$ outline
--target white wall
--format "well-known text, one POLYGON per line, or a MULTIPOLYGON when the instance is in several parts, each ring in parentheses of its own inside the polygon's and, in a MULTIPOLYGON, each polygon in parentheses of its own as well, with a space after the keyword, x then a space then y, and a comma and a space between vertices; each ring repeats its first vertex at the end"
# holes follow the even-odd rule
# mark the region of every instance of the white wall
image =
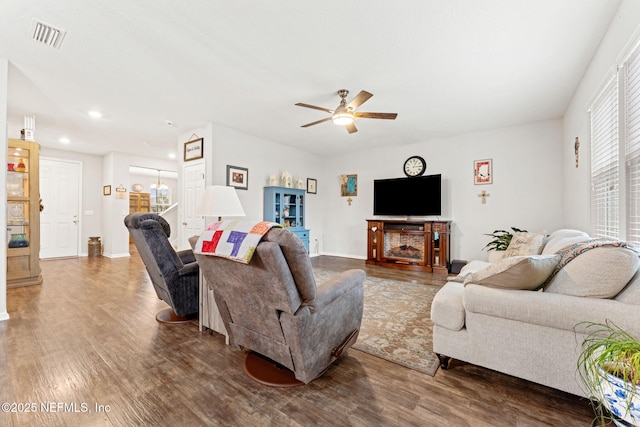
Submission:
POLYGON ((104 251, 104 256, 115 257, 129 256, 129 234, 124 224, 124 219, 129 212, 129 193, 132 184, 128 168, 132 165, 154 169, 177 170, 177 161, 166 161, 114 152, 103 156, 102 185, 112 185, 112 195, 103 197, 103 216, 102 227, 104 251), (116 199, 116 188, 122 186, 127 190, 124 199, 116 199))
MULTIPOLYGON (((280 176, 286 169, 295 179, 300 177, 306 182, 307 177, 318 178, 321 174, 325 162, 322 158, 295 148, 288 147, 269 140, 219 125, 211 124, 180 136, 182 141, 188 141, 192 132, 204 138, 204 150, 207 163, 207 185, 226 185, 226 166, 230 165, 248 169, 248 190, 236 190, 245 211, 247 220, 263 220, 263 188, 268 185, 268 177, 273 174, 280 176)), ((310 229, 310 251, 314 254, 314 239, 321 239, 322 233, 324 208, 320 191, 317 195, 307 194, 305 213, 307 217, 305 227, 310 229)))
MULTIPOLYGON (((7 104, 8 70, 8 60, 0 57, 0 139, 2 142, 0 149, 0 157, 6 160, 8 143, 7 138, 7 104)), ((5 244, 0 245, 0 321, 10 319, 7 312, 6 295, 6 263, 7 249, 5 244)), ((0 198, 6 201, 6 172, 0 175, 0 198)), ((6 209, 0 209, 0 223, 6 224, 6 209)))
POLYGON ((563 221, 566 226, 591 232, 590 215, 590 130, 588 109, 592 100, 604 83, 607 76, 611 76, 614 71, 617 60, 640 25, 640 1, 625 0, 621 5, 587 70, 564 116, 564 125, 562 143, 563 150, 564 188, 565 198, 563 208, 564 216, 563 221), (575 168, 574 143, 576 137, 580 138, 579 168, 575 168))
POLYGON ((326 175, 319 185, 326 195, 323 202, 324 222, 323 252, 327 254, 361 258, 366 258, 366 219, 373 218, 373 179, 403 177, 402 165, 410 155, 421 155, 427 162, 427 174, 443 174, 443 215, 439 218, 452 220, 451 253, 452 259, 486 259, 486 253, 481 250, 490 239, 482 234, 501 228, 517 227, 535 231, 554 230, 562 224, 562 122, 558 119, 505 128, 466 134, 448 138, 430 140, 415 144, 367 151, 345 156, 338 156, 325 160, 326 175), (473 185, 473 160, 493 159, 493 185, 473 185), (340 196, 339 177, 343 174, 358 174, 358 195, 349 207, 345 197, 340 196), (486 204, 482 204, 478 195, 483 189, 489 193, 486 204))
POLYGON ((81 243, 80 254, 87 255, 88 236, 101 236, 105 249, 105 256, 119 257, 128 255, 128 233, 124 225, 123 220, 129 209, 129 194, 133 183, 139 181, 139 177, 131 177, 129 173, 129 166, 133 165, 154 169, 177 170, 177 161, 152 159, 120 153, 111 153, 106 156, 101 156, 45 147, 41 147, 40 156, 45 157, 78 161, 82 163, 82 204, 81 208, 82 216, 81 243), (116 189, 120 185, 127 189, 125 199, 116 199, 116 189), (112 196, 103 196, 103 185, 112 185, 112 196), (92 211, 93 215, 87 215, 87 211, 92 211))

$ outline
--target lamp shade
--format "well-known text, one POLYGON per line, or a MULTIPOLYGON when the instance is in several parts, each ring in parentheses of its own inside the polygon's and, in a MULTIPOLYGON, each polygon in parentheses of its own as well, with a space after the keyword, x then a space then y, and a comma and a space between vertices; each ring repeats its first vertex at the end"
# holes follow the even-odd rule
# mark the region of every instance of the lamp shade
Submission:
POLYGON ((224 217, 229 217, 246 216, 234 187, 215 185, 205 187, 205 188, 195 209, 195 215, 199 216, 224 217))

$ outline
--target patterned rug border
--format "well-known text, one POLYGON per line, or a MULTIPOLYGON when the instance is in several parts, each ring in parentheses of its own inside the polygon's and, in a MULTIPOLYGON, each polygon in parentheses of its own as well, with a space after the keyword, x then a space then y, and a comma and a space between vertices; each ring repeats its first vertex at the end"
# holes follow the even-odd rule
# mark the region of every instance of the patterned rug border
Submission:
MULTIPOLYGON (((429 315, 431 303, 435 294, 441 286, 419 284, 419 283, 367 276, 364 286, 365 290, 364 312, 360 336, 352 348, 399 365, 434 377, 439 367, 438 358, 432 350, 432 323, 429 315), (392 304, 400 305, 407 304, 415 306, 416 296, 425 304, 419 304, 420 308, 419 313, 402 313, 409 315, 405 318, 393 318, 381 307, 380 301, 390 302, 381 306, 386 307, 392 304), (387 347, 391 347, 392 352, 385 350, 383 346, 374 344, 387 343, 387 347), (397 330, 404 331, 404 336, 399 336, 397 330), (419 326, 411 325, 411 321, 418 322, 419 326), (394 348, 394 344, 404 346, 394 348), (374 297, 378 304, 372 303, 374 297)), ((319 283, 338 273, 324 268, 313 269, 319 283)))

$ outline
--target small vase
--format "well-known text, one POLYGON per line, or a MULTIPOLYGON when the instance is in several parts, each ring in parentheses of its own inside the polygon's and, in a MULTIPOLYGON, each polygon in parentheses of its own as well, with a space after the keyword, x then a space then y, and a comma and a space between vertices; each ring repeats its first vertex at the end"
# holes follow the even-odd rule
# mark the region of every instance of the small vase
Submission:
POLYGON ((28 247, 29 245, 29 241, 28 241, 26 233, 16 233, 11 235, 11 238, 8 244, 9 249, 10 248, 17 248, 28 247))

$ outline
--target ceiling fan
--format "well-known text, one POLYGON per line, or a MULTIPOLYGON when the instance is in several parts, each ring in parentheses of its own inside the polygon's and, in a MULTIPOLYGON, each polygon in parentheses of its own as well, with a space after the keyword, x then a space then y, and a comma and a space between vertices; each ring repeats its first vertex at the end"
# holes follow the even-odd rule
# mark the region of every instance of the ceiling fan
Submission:
POLYGON ((349 91, 345 89, 341 89, 337 93, 341 98, 339 106, 334 110, 298 102, 294 105, 327 112, 332 115, 323 119, 300 126, 303 127, 309 127, 321 123, 332 120, 334 124, 340 125, 344 125, 346 129, 350 134, 358 131, 354 123, 355 120, 360 118, 383 119, 388 119, 392 120, 397 117, 397 113, 358 112, 355 111, 357 108, 374 95, 363 90, 347 104, 346 101, 349 91))

